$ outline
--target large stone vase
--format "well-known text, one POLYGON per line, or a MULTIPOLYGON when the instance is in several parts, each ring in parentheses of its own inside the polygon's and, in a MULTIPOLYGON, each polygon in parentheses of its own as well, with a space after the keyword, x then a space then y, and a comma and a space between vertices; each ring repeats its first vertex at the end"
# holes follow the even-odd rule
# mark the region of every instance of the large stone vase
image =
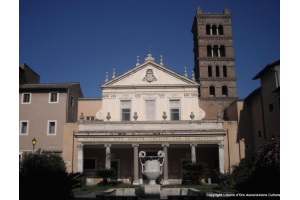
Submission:
POLYGON ((142 151, 140 153, 139 151, 139 156, 142 167, 142 173, 150 180, 149 185, 156 185, 156 180, 162 173, 162 168, 164 161, 164 153, 163 151, 159 151, 157 155, 159 156, 146 156, 146 152, 142 151))

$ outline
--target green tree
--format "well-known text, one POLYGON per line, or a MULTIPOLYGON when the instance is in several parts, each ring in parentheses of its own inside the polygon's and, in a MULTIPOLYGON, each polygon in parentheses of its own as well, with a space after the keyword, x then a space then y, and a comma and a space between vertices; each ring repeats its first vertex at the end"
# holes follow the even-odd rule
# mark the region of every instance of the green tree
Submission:
POLYGON ((73 199, 73 194, 72 190, 82 186, 82 173, 67 173, 64 161, 59 155, 53 154, 47 154, 39 151, 35 153, 28 153, 24 155, 23 159, 20 163, 19 179, 20 199, 41 199, 45 198, 50 199, 62 199, 66 200, 73 199), (37 194, 43 194, 41 196, 37 194))

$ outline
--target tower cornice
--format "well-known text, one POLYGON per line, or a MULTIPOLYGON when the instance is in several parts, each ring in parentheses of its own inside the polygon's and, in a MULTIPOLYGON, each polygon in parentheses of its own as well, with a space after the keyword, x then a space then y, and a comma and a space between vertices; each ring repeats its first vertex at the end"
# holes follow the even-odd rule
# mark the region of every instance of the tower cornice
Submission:
POLYGON ((210 77, 208 78, 201 78, 198 80, 203 81, 236 81, 236 78, 232 77, 210 77))
POLYGON ((201 14, 197 14, 196 17, 198 19, 224 19, 222 18, 226 19, 224 18, 228 19, 231 19, 231 15, 230 14, 216 13, 203 13, 201 14))
POLYGON ((201 61, 235 61, 235 58, 233 57, 198 57, 198 60, 201 61))
POLYGON ((225 40, 232 39, 233 39, 232 36, 223 36, 217 35, 219 36, 213 35, 210 35, 206 36, 197 36, 197 39, 217 39, 222 40, 227 39, 225 40))
POLYGON ((215 101, 221 101, 219 100, 224 101, 233 101, 238 99, 238 97, 199 97, 200 100, 204 100, 215 101))

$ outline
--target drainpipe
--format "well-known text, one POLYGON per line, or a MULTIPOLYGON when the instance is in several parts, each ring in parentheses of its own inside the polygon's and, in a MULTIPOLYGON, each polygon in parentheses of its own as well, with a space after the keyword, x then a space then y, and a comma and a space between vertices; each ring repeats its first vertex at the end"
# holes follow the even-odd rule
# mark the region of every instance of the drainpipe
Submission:
POLYGON ((262 118, 263 124, 264 138, 266 144, 266 134, 265 121, 264 110, 263 101, 262 94, 259 93, 258 95, 260 96, 262 111, 262 118))
POLYGON ((280 85, 278 75, 277 69, 276 71, 274 68, 271 68, 269 69, 275 72, 276 86, 277 89, 280 85))
POLYGON ((72 172, 73 174, 73 169, 74 155, 74 130, 73 132, 73 136, 72 149, 72 172))
POLYGON ((228 165, 229 169, 228 167, 229 174, 231 172, 230 165, 231 165, 230 160, 230 147, 229 142, 230 144, 229 139, 229 133, 227 128, 227 135, 228 149, 228 165))

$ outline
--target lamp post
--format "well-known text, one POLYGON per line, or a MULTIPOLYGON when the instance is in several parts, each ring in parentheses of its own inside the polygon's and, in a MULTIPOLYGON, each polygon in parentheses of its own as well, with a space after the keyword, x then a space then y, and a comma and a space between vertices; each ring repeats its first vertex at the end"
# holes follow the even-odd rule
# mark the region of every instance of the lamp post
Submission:
POLYGON ((34 137, 32 140, 33 150, 33 154, 34 152, 34 148, 36 143, 36 139, 34 137))

